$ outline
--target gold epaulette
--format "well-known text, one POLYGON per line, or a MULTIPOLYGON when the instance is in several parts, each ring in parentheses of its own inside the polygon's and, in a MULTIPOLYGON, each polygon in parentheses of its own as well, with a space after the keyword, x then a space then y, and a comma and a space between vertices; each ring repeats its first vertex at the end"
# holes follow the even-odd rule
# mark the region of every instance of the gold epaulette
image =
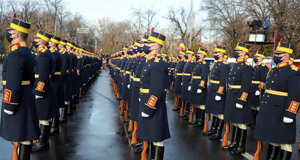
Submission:
POLYGON ((158 63, 160 60, 160 58, 156 57, 154 61, 156 63, 158 63))
POLYGON ((249 66, 251 65, 247 62, 244 63, 249 66))
POLYGON ((298 71, 298 67, 297 67, 294 65, 290 65, 292 70, 297 71, 298 71))

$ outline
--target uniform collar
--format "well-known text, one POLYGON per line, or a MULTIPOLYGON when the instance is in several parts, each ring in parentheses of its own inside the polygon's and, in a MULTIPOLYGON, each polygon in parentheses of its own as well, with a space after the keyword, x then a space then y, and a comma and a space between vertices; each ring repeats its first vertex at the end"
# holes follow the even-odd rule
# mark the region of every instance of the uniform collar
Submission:
POLYGON ((291 61, 285 61, 287 62, 282 62, 278 64, 277 63, 277 68, 281 68, 292 64, 291 61))
POLYGON ((59 53, 65 53, 66 50, 67 49, 63 48, 59 50, 59 53))
POLYGON ((47 48, 48 47, 45 46, 37 48, 37 52, 45 52, 47 48))
POLYGON ((257 66, 262 65, 262 62, 259 62, 256 64, 257 66))
POLYGON ((157 57, 157 54, 153 54, 155 55, 152 55, 148 57, 147 58, 147 62, 157 57))
POLYGON ((26 47, 26 42, 17 42, 19 43, 15 43, 9 46, 10 51, 14 51, 18 49, 20 47, 26 47))
POLYGON ((204 61, 204 59, 201 59, 197 60, 197 63, 200 63, 204 61))
POLYGON ((223 62, 223 59, 220 58, 216 61, 219 62, 223 62))
POLYGON ((57 51, 57 48, 56 47, 52 47, 49 49, 52 53, 53 52, 57 51))
POLYGON ((246 58, 238 58, 237 61, 237 63, 241 63, 246 61, 246 58))

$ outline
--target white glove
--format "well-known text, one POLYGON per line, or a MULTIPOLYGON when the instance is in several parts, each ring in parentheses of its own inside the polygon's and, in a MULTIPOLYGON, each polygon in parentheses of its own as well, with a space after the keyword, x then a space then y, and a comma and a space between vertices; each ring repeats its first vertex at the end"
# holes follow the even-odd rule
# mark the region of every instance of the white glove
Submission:
POLYGON ((171 73, 167 74, 170 75, 171 75, 171 73))
POLYGON ((258 89, 255 93, 255 96, 259 96, 260 95, 260 91, 258 89))
POLYGON ((128 83, 127 88, 130 89, 130 84, 129 85, 128 83))
POLYGON ((243 107, 243 105, 236 103, 236 108, 242 109, 243 107))
POLYGON ((42 97, 44 96, 40 96, 36 95, 36 97, 35 95, 36 99, 44 98, 42 97))
POLYGON ((11 111, 4 109, 4 112, 9 115, 13 115, 14 113, 15 112, 11 111))
POLYGON ((216 94, 215 99, 216 101, 220 101, 221 99, 221 97, 217 95, 216 94))
POLYGON ((141 98, 139 98, 139 102, 141 102, 141 98))
POLYGON ((284 123, 292 123, 293 121, 293 119, 286 117, 284 117, 283 120, 284 123))
POLYGON ((189 92, 191 90, 191 86, 189 86, 188 89, 189 92))
POLYGON ((197 89, 197 94, 201 94, 202 92, 202 90, 201 89, 197 89))
POLYGON ((183 82, 181 82, 181 87, 183 84, 183 82))
POLYGON ((149 115, 143 112, 141 114, 142 117, 147 118, 149 117, 149 115))
POLYGON ((116 75, 115 71, 114 74, 115 75, 116 75))

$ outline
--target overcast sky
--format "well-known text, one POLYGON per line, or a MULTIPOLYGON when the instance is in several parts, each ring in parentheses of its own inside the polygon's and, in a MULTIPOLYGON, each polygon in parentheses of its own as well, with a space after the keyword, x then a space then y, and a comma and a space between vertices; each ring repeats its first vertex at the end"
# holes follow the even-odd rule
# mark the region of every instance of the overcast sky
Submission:
MULTIPOLYGON (((170 6, 178 7, 181 6, 188 8, 190 7, 191 0, 65 0, 68 9, 72 12, 78 12, 80 13, 89 20, 93 21, 103 17, 108 17, 114 21, 121 21, 125 19, 130 19, 133 12, 132 8, 151 8, 153 5, 158 14, 156 17, 159 22, 159 28, 168 27, 166 26, 170 23, 163 18, 167 13, 170 6)), ((194 11, 198 10, 201 2, 201 0, 194 0, 194 11)), ((204 17, 198 17, 197 21, 198 19, 204 17)))

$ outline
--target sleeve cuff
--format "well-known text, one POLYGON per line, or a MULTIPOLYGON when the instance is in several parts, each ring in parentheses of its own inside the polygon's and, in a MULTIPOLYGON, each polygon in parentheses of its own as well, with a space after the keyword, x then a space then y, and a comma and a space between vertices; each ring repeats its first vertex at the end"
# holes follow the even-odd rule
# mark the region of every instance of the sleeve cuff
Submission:
POLYGON ((236 103, 240 104, 244 106, 246 102, 239 99, 238 98, 236 103))
POLYGON ((294 113, 287 110, 286 110, 284 114, 284 117, 289 117, 287 118, 295 119, 297 115, 297 114, 294 113))
POLYGON ((11 104, 3 103, 4 105, 4 110, 10 111, 13 112, 17 109, 18 105, 19 104, 11 104))

